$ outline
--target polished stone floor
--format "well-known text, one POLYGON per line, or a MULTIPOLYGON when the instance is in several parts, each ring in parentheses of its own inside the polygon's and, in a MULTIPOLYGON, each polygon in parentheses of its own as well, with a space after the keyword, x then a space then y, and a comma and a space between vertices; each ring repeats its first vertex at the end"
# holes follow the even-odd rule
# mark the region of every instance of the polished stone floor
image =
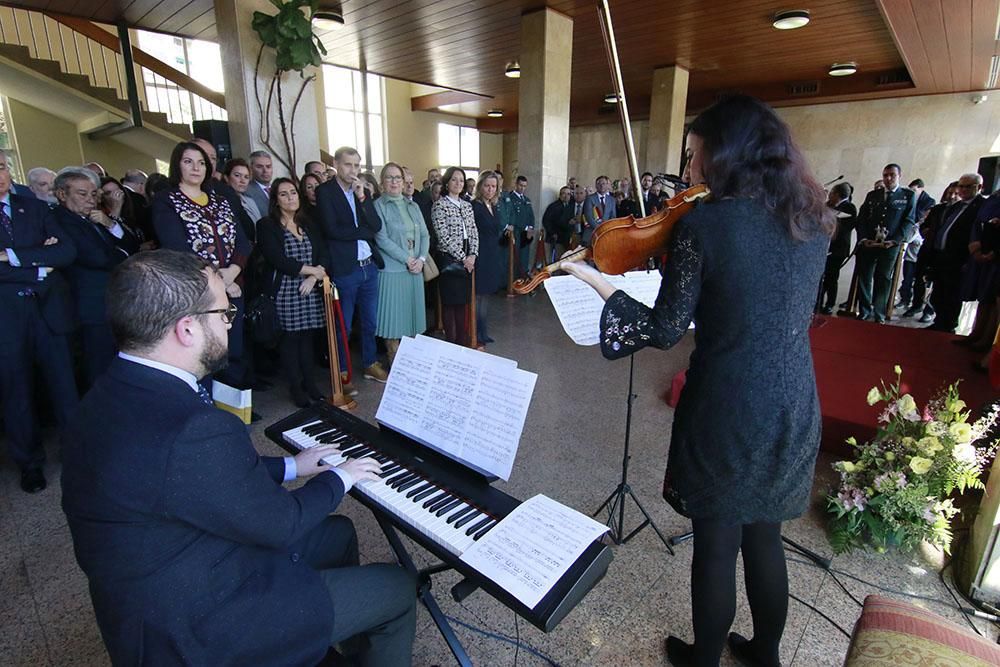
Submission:
MULTIPOLYGON (((492 299, 490 333, 497 341, 488 351, 517 360, 520 368, 539 374, 511 482, 498 485, 518 499, 543 493, 581 511, 590 513, 616 486, 621 466, 629 362, 606 362, 595 347, 577 347, 563 334, 545 294, 513 300, 492 299)), ((587 665, 665 665, 664 639, 668 633, 691 639, 689 576, 691 544, 681 544, 671 557, 648 527, 626 545, 617 547, 607 575, 557 628, 545 635, 481 591, 458 604, 447 593, 458 578, 448 573, 436 577, 437 598, 476 665, 545 665, 587 665), (521 645, 517 649, 510 638, 519 636, 521 645)), ((16 471, 0 453, 0 665, 104 665, 108 663, 95 622, 84 577, 75 563, 70 537, 60 508, 58 451, 51 443, 47 469, 50 485, 46 492, 29 496, 19 491, 16 471)), ((689 525, 659 498, 673 413, 661 400, 672 374, 685 366, 694 343, 690 335, 671 351, 646 350, 637 355, 630 483, 664 535, 683 533, 689 525)), ((849 632, 860 608, 829 574, 789 552, 790 593, 819 611, 792 599, 781 652, 783 664, 809 666, 841 665, 848 643, 841 630, 849 632)), ((938 574, 943 562, 940 554, 843 555, 832 560, 837 576, 855 599, 881 591, 891 596, 910 599, 960 623, 965 623, 938 574)), ((785 525, 786 536, 824 555, 831 554, 824 530, 824 496, 834 481, 828 457, 821 456, 817 469, 813 506, 806 515, 785 525)), ((352 517, 359 531, 363 560, 390 560, 391 553, 369 512, 349 498, 340 510, 352 517)), ((414 653, 416 666, 455 664, 426 612, 421 607, 414 653)), ((263 427, 294 411, 281 386, 255 396, 264 421, 250 430, 261 453, 280 453, 263 435, 263 427)), ((357 414, 370 421, 375 413, 383 386, 360 379, 357 414)), ((741 590, 734 629, 750 635, 750 613, 741 590)), ((637 513, 629 506, 628 527, 638 524, 637 513)), ((995 638, 995 629, 978 620, 981 631, 995 638)), ((422 563, 425 554, 414 546, 413 552, 422 563)), ((727 652, 722 664, 734 664, 727 652)))

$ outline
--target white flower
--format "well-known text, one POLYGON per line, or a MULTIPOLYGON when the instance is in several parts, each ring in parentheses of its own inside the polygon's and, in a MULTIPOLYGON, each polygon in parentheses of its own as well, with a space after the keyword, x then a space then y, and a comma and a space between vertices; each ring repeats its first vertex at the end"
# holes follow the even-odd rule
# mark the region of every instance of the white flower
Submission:
POLYGON ((869 391, 866 398, 868 405, 872 406, 881 400, 881 393, 878 387, 872 387, 869 391))
POLYGON ((956 444, 952 451, 952 454, 955 459, 967 463, 971 463, 975 462, 976 456, 976 451, 974 447, 967 442, 956 444))

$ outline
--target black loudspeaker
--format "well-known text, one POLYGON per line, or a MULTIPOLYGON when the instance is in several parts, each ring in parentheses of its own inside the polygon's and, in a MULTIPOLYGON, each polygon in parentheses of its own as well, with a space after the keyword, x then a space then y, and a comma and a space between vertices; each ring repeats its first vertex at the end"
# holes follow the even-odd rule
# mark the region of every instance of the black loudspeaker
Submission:
POLYGON ((218 164, 217 168, 221 171, 226 162, 233 157, 227 121, 219 120, 197 120, 192 123, 194 136, 208 141, 216 148, 218 164))
POLYGON ((983 194, 988 196, 1000 188, 1000 156, 988 156, 980 158, 977 171, 983 178, 983 194))

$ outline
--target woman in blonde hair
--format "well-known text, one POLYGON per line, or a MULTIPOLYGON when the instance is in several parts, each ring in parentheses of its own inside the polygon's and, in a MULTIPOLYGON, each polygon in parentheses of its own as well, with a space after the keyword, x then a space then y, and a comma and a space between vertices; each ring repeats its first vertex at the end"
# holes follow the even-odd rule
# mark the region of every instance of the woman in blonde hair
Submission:
POLYGON ((380 175, 381 195, 372 206, 382 223, 375 240, 385 262, 384 268, 380 269, 376 335, 385 339, 390 365, 393 361, 401 337, 418 335, 427 328, 422 269, 429 250, 429 234, 419 206, 402 195, 404 174, 401 165, 390 162, 383 167, 380 175))
POLYGON ((503 272, 501 248, 504 242, 503 227, 499 217, 497 207, 500 191, 500 183, 498 175, 491 170, 481 173, 475 189, 475 196, 472 204, 475 222, 480 242, 476 276, 476 304, 478 343, 479 347, 495 341, 487 333, 488 297, 500 289, 503 282, 503 272))

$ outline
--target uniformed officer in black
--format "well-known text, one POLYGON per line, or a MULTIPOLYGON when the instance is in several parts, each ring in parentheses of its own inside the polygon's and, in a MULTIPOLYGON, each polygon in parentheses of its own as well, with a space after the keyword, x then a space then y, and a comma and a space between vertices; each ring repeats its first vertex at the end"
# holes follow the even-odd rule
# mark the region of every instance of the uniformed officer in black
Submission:
POLYGON ((857 231, 860 240, 857 255, 858 292, 859 298, 859 318, 884 324, 894 267, 902 247, 915 225, 915 192, 900 185, 901 169, 898 164, 891 163, 884 167, 882 177, 883 188, 877 188, 868 193, 858 215, 857 231))

